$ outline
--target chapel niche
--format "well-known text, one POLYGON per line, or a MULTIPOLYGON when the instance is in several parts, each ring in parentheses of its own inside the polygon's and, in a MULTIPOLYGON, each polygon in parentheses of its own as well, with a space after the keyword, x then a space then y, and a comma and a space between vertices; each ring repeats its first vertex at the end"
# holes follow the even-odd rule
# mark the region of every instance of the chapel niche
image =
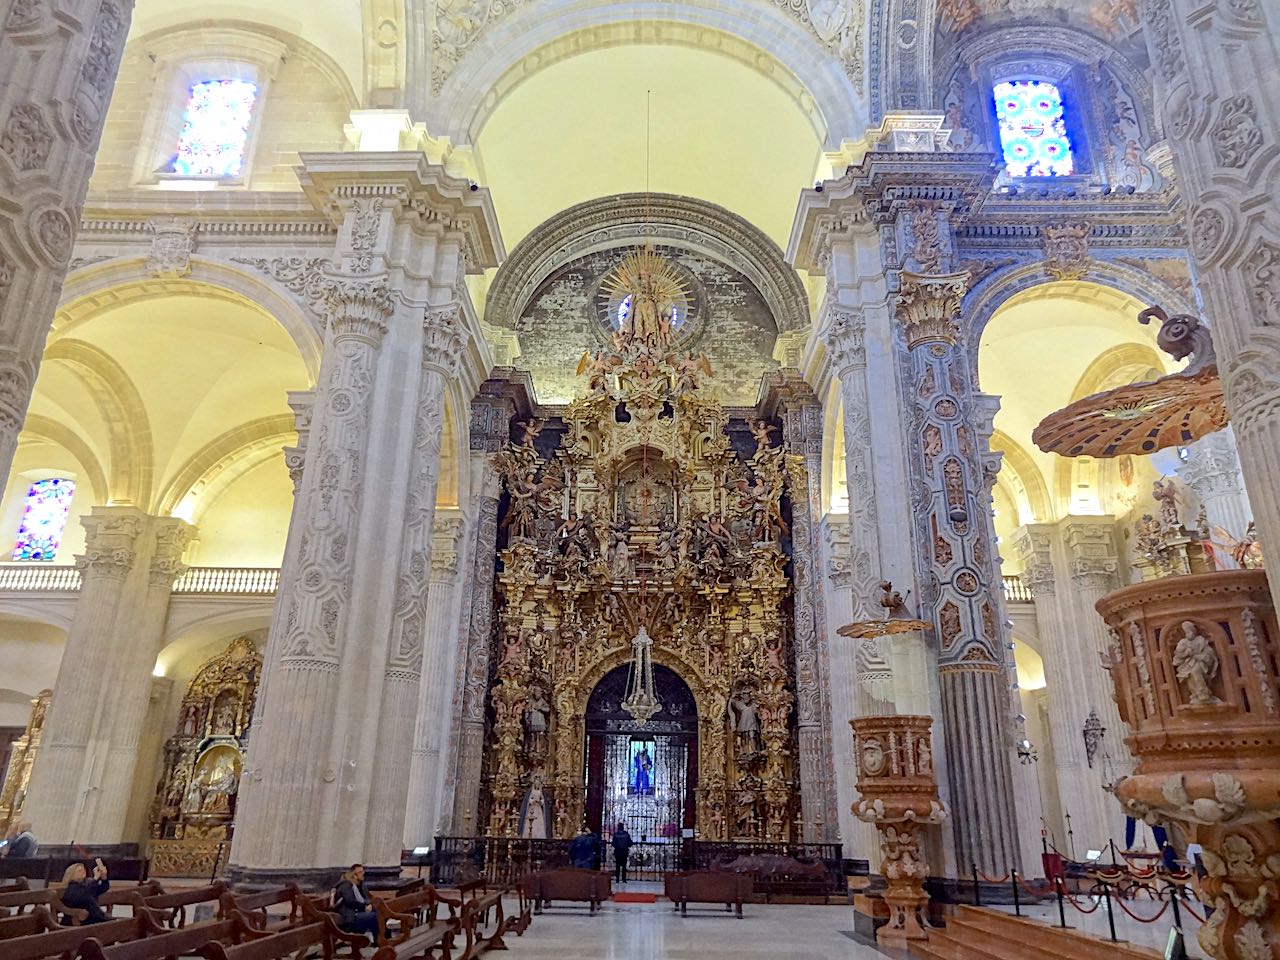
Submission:
POLYGON ((223 652, 203 663, 189 684, 180 706, 176 731, 164 744, 164 767, 151 808, 151 874, 158 876, 199 876, 212 873, 226 841, 230 839, 253 706, 264 660, 249 637, 239 637, 223 652))

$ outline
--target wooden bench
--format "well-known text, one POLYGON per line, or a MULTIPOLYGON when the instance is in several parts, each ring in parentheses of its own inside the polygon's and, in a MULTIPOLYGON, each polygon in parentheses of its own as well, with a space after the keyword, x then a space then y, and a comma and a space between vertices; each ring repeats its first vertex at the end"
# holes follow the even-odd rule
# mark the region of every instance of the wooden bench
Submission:
POLYGON ((28 909, 43 905, 48 906, 54 914, 66 916, 72 921, 70 925, 77 925, 87 919, 88 914, 87 910, 67 907, 60 899, 61 888, 46 888, 38 890, 29 890, 0 894, 0 905, 12 909, 17 915, 21 915, 28 909))
POLYGON ((285 886, 255 893, 236 895, 229 891, 223 892, 219 898, 219 919, 227 919, 239 915, 248 927, 262 931, 278 931, 297 925, 301 919, 303 902, 307 899, 294 883, 285 886), (267 908, 287 903, 291 906, 287 919, 272 922, 267 908))
POLYGON ((325 960, 331 960, 333 953, 333 945, 323 922, 297 925, 235 945, 229 946, 217 941, 206 944, 201 950, 201 955, 207 960, 280 960, 287 957, 305 957, 314 947, 320 947, 325 960))
MULTIPOLYGON (((16 878, 11 882, 0 883, 0 895, 25 891, 29 889, 29 882, 25 876, 21 876, 16 878)), ((0 905, 0 918, 10 916, 12 912, 9 908, 0 905)))
POLYGON ((562 867, 534 872, 529 877, 529 897, 533 900, 535 914, 540 913, 544 907, 557 900, 589 902, 590 912, 593 916, 601 904, 611 896, 611 881, 609 875, 597 870, 572 867, 562 867))
POLYGON ((50 930, 64 929, 48 905, 41 903, 32 907, 31 911, 0 920, 0 941, 6 941, 18 937, 35 935, 50 930))
POLYGON ((163 889, 157 881, 149 880, 140 882, 133 886, 114 886, 98 898, 98 902, 108 915, 113 915, 113 908, 120 906, 129 906, 131 915, 136 914, 138 907, 145 907, 145 898, 163 894, 163 889))
POLYGON ((73 956, 88 939, 92 938, 104 945, 136 940, 158 933, 164 933, 164 928, 144 908, 134 917, 117 919, 81 927, 60 927, 31 935, 17 937, 4 941, 0 953, 4 960, 35 960, 62 955, 73 956))
POLYGON ((243 939, 244 924, 238 920, 216 920, 108 946, 92 936, 80 946, 79 960, 161 960, 198 954, 209 944, 215 942, 237 944, 243 939))
POLYGON ((227 891, 226 885, 220 881, 208 886, 170 893, 160 891, 143 899, 143 905, 163 915, 166 925, 172 929, 180 929, 186 926, 187 908, 204 903, 220 903, 222 897, 227 891))
POLYGON ((682 916, 687 915, 688 903, 699 903, 724 904, 727 912, 736 908, 736 918, 743 918, 743 904, 753 895, 753 884, 750 876, 726 871, 707 870, 669 874, 665 879, 665 894, 680 910, 682 916))
MULTIPOLYGON (((377 949, 372 960, 395 960, 428 957, 438 950, 440 960, 450 960, 455 936, 462 932, 466 910, 461 901, 446 897, 432 886, 425 886, 421 889, 398 897, 373 900, 378 919, 377 949), (394 936, 389 933, 389 920, 398 923, 398 930, 394 936), (448 918, 441 917, 439 909, 442 904, 448 908, 448 918)), ((467 936, 467 944, 471 944, 471 937, 467 936)))

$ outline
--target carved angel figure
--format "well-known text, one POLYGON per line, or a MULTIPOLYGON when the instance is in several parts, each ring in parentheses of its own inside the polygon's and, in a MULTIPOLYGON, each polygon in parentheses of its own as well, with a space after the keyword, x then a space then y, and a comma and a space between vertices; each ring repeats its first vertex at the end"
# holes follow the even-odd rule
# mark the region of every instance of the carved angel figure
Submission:
POLYGON ((588 389, 593 394, 602 394, 608 391, 608 375, 623 362, 621 358, 614 354, 609 353, 602 348, 593 353, 585 352, 580 360, 576 371, 578 375, 588 374, 588 389))
POLYGON ((763 420, 748 420, 750 430, 757 445, 756 455, 772 447, 772 435, 778 432, 778 427, 763 420))
POLYGON ((509 490, 511 499, 508 511, 502 523, 502 528, 510 528, 512 539, 527 539, 532 537, 536 520, 536 516, 540 509, 546 509, 550 506, 546 499, 546 494, 557 487, 558 481, 552 476, 548 475, 537 481, 533 480, 532 472, 511 482, 509 490))
POLYGON ((1176 483, 1171 478, 1163 477, 1153 482, 1152 496, 1160 506, 1161 520, 1166 525, 1176 527, 1180 525, 1180 520, 1178 508, 1178 491, 1176 483))
POLYGON ((1197 630, 1196 624, 1190 621, 1184 621, 1181 626, 1183 633, 1175 648, 1173 662, 1177 678, 1186 683, 1190 698, 1189 703, 1193 706, 1203 706, 1220 702, 1210 689, 1210 682, 1217 674, 1219 667, 1219 658, 1209 640, 1197 630))
POLYGON ((520 446, 528 447, 532 447, 537 437, 541 432, 546 423, 545 419, 539 418, 530 418, 532 419, 517 424, 521 431, 521 436, 518 442, 520 446))
POLYGON ((676 355, 667 358, 668 362, 672 365, 676 372, 676 378, 674 395, 678 397, 697 390, 698 386, 698 374, 704 374, 708 377, 712 376, 712 369, 705 353, 695 356, 691 353, 683 357, 676 355))

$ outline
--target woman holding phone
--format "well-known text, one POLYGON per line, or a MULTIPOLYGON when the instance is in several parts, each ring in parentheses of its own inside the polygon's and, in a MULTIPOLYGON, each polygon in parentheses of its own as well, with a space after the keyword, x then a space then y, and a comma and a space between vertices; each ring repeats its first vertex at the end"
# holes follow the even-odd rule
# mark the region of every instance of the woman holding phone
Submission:
POLYGON ((86 910, 88 914, 85 924, 105 922, 109 917, 98 902, 98 898, 110 888, 107 878, 107 869, 101 858, 96 858, 91 878, 83 863, 75 863, 69 866, 64 873, 63 881, 67 886, 61 897, 62 901, 67 907, 86 910))

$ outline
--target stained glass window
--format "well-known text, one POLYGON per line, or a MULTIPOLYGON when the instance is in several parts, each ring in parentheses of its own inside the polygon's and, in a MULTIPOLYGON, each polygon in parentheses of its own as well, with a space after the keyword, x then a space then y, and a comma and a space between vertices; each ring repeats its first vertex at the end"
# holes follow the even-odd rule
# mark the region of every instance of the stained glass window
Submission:
POLYGON ((233 177, 240 174, 252 110, 257 96, 256 84, 244 80, 220 79, 196 83, 191 88, 173 169, 174 173, 187 176, 233 177))
POLYGON ((13 561, 53 561, 60 545, 75 487, 74 481, 62 477, 35 481, 27 492, 25 508, 12 557, 13 561))
POLYGON ((1039 177, 1071 175, 1074 171, 1071 142, 1066 127, 1061 93, 1054 84, 1042 81, 1005 81, 995 85, 993 93, 1006 169, 1009 175, 1016 177, 1039 177))

